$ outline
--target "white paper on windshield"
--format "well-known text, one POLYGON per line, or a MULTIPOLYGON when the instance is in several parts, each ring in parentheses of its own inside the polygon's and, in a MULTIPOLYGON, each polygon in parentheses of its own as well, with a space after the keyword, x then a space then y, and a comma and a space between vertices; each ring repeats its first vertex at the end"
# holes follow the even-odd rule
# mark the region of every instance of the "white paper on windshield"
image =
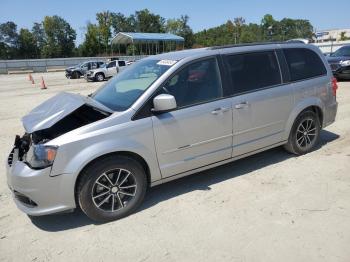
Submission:
POLYGON ((171 66, 174 65, 177 61, 175 60, 161 60, 156 64, 161 65, 171 66))

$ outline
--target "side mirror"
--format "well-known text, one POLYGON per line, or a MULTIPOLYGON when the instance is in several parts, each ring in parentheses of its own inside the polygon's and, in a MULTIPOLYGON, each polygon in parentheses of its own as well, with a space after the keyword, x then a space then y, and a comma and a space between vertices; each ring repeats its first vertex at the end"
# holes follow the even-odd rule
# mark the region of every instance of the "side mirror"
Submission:
POLYGON ((167 94, 160 94, 153 99, 153 103, 154 107, 152 110, 152 112, 157 113, 162 113, 167 112, 171 110, 176 109, 177 106, 176 101, 174 96, 167 94))

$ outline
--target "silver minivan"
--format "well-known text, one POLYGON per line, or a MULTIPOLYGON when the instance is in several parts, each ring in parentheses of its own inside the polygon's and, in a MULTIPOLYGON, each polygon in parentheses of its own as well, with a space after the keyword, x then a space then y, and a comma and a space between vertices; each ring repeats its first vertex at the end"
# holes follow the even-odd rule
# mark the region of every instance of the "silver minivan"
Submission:
POLYGON ((93 220, 108 221, 123 217, 135 211, 143 201, 147 188, 226 163, 275 147, 283 145, 290 152, 298 155, 310 152, 316 145, 321 129, 334 122, 337 110, 336 92, 337 84, 325 59, 317 47, 299 43, 277 43, 207 48, 174 52, 148 57, 130 66, 87 97, 78 94, 60 93, 38 106, 22 119, 26 133, 22 136, 17 136, 7 162, 7 182, 18 208, 29 215, 36 216, 69 211, 79 207, 93 220))

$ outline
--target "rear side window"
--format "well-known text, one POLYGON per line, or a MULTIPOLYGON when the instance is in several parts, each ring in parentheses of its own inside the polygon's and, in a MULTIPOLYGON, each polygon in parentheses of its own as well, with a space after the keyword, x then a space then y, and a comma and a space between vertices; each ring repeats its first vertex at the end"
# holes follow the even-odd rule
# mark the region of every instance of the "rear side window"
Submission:
POLYGON ((318 55, 313 51, 308 49, 302 48, 298 48, 294 49, 283 49, 289 69, 291 77, 291 81, 296 81, 309 78, 320 76, 327 74, 326 69, 322 61, 318 55))
POLYGON ((277 60, 274 51, 266 51, 262 52, 258 52, 225 56, 225 62, 228 69, 229 76, 232 82, 234 90, 234 94, 248 92, 259 89, 280 84, 281 84, 281 77, 277 60))
POLYGON ((125 61, 118 61, 118 64, 120 67, 125 66, 126 66, 126 65, 125 61))

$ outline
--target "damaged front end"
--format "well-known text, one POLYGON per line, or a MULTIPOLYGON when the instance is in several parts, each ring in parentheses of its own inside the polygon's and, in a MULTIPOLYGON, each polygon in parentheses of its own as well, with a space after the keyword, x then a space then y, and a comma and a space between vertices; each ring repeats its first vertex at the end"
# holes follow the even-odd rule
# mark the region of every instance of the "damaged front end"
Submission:
POLYGON ((34 109, 22 119, 23 125, 27 132, 21 137, 17 135, 15 139, 14 147, 8 158, 8 165, 11 166, 16 161, 23 161, 30 167, 34 169, 46 168, 52 164, 55 158, 58 147, 50 145, 45 145, 45 143, 68 132, 78 128, 103 119, 111 115, 112 111, 101 104, 90 98, 79 95, 62 92, 43 103, 34 109))

